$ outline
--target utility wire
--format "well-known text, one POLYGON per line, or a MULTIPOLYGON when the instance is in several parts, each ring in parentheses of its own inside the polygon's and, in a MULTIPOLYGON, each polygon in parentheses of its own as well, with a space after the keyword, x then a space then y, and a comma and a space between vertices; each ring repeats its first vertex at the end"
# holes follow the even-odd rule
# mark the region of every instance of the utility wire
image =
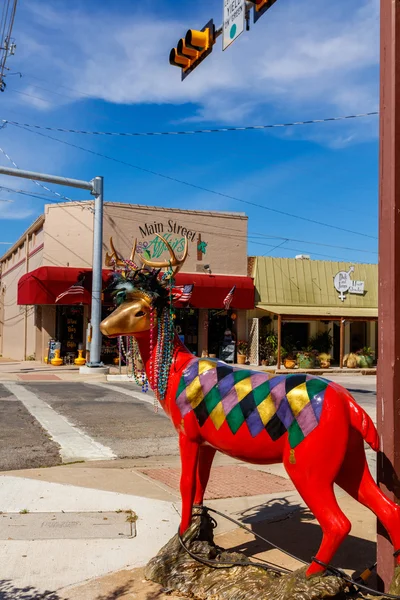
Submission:
MULTIPOLYGON (((282 250, 296 252, 304 254, 308 254, 309 252, 313 256, 317 256, 321 257, 326 258, 340 262, 353 262, 341 257, 339 257, 316 252, 313 251, 311 252, 307 250, 285 246, 286 247, 282 247, 282 250)), ((265 246, 269 246, 271 245, 260 242, 255 242, 249 239, 249 243, 265 246)), ((267 254, 261 255, 263 257, 270 256, 270 252, 280 246, 274 246, 267 254)), ((369 263, 372 264, 377 264, 375 263, 369 263)), ((275 258, 274 256, 270 258, 275 258)))
MULTIPOLYGON (((34 180, 32 180, 36 185, 57 197, 66 201, 72 202, 72 199, 61 194, 55 191, 54 191, 45 185, 38 181, 34 180)), ((0 146, 0 151, 11 163, 16 169, 19 169, 18 165, 15 162, 0 146)))
POLYGON ((82 147, 38 131, 25 128, 25 126, 9 121, 7 122, 22 129, 53 140, 58 142, 109 160, 119 164, 125 165, 140 171, 148 173, 167 180, 184 185, 191 188, 196 189, 221 197, 239 202, 288 217, 296 218, 296 219, 352 234, 373 239, 377 239, 376 237, 368 234, 344 228, 297 215, 269 207, 250 201, 246 200, 189 182, 136 165, 95 151, 87 148, 82 147))
MULTIPOLYGON (((338 121, 361 118, 378 115, 378 111, 366 113, 319 119, 286 123, 236 127, 231 127, 196 130, 157 132, 122 132, 94 131, 80 130, 50 127, 5 120, 2 121, 13 125, 42 130, 89 135, 133 137, 142 136, 158 136, 187 135, 228 132, 248 131, 253 130, 262 130, 274 128, 282 128, 296 126, 338 121)), ((21 94, 30 95, 23 92, 17 92, 21 94)))
MULTIPOLYGON (((93 95, 86 92, 81 91, 74 88, 69 87, 62 84, 58 84, 57 87, 63 88, 89 98, 94 99, 93 95)), ((52 82, 47 79, 42 78, 29 74, 19 72, 17 73, 10 73, 10 75, 19 74, 21 78, 24 77, 32 78, 47 83, 53 84, 53 82, 52 82)), ((36 87, 40 89, 43 89, 52 93, 57 93, 57 92, 43 88, 39 88, 39 86, 32 85, 32 87, 36 87)), ((72 99, 72 96, 67 96, 66 94, 66 97, 71 97, 72 99)), ((58 95, 60 95, 59 92, 58 95)))
MULTIPOLYGON (((287 241, 291 241, 313 245, 323 246, 328 247, 359 252, 371 254, 378 254, 378 251, 366 250, 357 248, 340 246, 331 244, 321 243, 310 241, 284 237, 265 234, 253 233, 249 233, 248 237, 251 238, 251 237, 260 236, 265 238, 284 239, 287 241)), ((258 243, 255 240, 254 243, 258 243)))

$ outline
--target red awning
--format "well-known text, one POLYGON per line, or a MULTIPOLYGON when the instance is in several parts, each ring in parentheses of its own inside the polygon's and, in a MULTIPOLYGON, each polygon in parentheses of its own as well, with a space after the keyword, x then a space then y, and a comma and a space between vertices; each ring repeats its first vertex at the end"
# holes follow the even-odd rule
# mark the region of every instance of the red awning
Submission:
MULTIPOLYGON (((17 305, 54 305, 57 296, 64 292, 78 280, 80 274, 87 273, 85 284, 84 298, 83 304, 91 304, 91 278, 92 273, 91 269, 68 267, 44 266, 36 269, 22 276, 18 283, 17 305)), ((76 303, 76 298, 70 297, 64 297, 59 304, 70 305, 76 303)), ((106 282, 109 274, 109 270, 103 270, 103 281, 106 282)))
POLYGON ((223 301, 234 285, 236 287, 231 304, 231 309, 254 309, 255 296, 253 279, 251 277, 227 275, 213 275, 193 273, 184 273, 180 272, 175 276, 176 285, 194 284, 193 292, 190 301, 190 306, 197 308, 214 309, 223 308, 223 301))
MULTIPOLYGON (((234 285, 236 287, 230 309, 254 309, 254 284, 252 278, 243 276, 214 275, 191 273, 178 273, 175 279, 177 285, 195 284, 190 302, 190 306, 197 308, 223 308, 223 301, 234 285)), ((77 282, 79 275, 83 273, 89 273, 86 282, 90 281, 89 291, 85 290, 83 304, 90 304, 91 269, 83 269, 72 267, 45 266, 34 270, 22 276, 18 283, 18 290, 17 305, 44 305, 49 304, 54 305, 56 297, 77 282)), ((104 288, 111 271, 103 269, 103 282, 104 288)), ((73 304, 75 299, 66 297, 59 304, 73 304)))

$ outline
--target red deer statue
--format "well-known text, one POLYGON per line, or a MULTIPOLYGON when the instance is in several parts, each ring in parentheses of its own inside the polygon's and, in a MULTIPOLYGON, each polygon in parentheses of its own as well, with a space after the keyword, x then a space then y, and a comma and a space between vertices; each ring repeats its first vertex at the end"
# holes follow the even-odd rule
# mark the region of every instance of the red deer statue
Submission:
MULTIPOLYGON (((174 274, 180 269, 187 255, 187 240, 183 257, 178 259, 167 241, 160 236, 172 258, 164 262, 151 262, 141 255, 142 267, 133 264, 135 247, 128 262, 120 258, 111 242, 112 254, 106 256, 106 264, 125 269, 114 275, 117 309, 101 323, 101 332, 107 336, 132 336, 136 339, 149 383, 178 432, 181 461, 181 482, 182 512, 180 532, 184 534, 191 522, 193 504, 202 504, 214 456, 217 450, 232 457, 254 464, 282 463, 301 496, 320 524, 324 535, 316 559, 328 564, 351 529, 351 524, 338 505, 333 487, 336 483, 359 502, 372 510, 387 530, 395 549, 396 562, 400 565, 400 508, 386 497, 375 483, 369 470, 364 449, 364 440, 376 452, 379 446, 377 431, 371 419, 344 388, 323 378, 302 373, 271 376, 266 373, 231 366, 220 361, 195 357, 180 341, 173 331, 172 300, 171 288, 174 274), (162 276, 161 268, 169 268, 162 276)), ((323 571, 325 567, 313 561, 306 572, 308 576, 323 571)))

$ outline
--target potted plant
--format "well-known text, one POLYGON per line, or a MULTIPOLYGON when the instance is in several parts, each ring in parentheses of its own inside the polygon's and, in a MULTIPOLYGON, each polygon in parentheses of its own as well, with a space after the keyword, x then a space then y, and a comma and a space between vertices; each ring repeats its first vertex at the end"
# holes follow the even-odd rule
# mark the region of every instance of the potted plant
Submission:
POLYGON ((303 348, 297 355, 297 363, 299 368, 306 369, 314 368, 319 353, 310 345, 303 348))
POLYGON ((364 346, 359 352, 356 353, 359 355, 358 365, 362 368, 371 368, 373 364, 373 353, 370 347, 369 347, 364 346))
POLYGON ((358 356, 357 354, 352 352, 344 356, 343 363, 347 368, 356 368, 358 364, 358 356))
MULTIPOLYGON (((283 359, 283 363, 286 369, 293 369, 295 368, 297 364, 296 359, 296 355, 292 352, 288 352, 284 358, 283 359)), ((283 347, 282 350, 284 350, 283 347)))
POLYGON ((248 348, 248 342, 243 340, 239 340, 237 343, 237 360, 238 364, 245 364, 247 356, 248 348))
POLYGON ((266 366, 270 366, 276 363, 276 353, 278 342, 276 333, 270 333, 260 338, 259 348, 261 364, 266 366))
POLYGON ((331 357, 329 353, 332 347, 333 341, 332 336, 329 331, 325 331, 317 334, 310 339, 310 344, 318 353, 318 359, 319 365, 323 368, 330 368, 331 357))
POLYGON ((320 352, 318 356, 319 366, 322 368, 329 368, 330 366, 331 358, 330 354, 324 352, 320 352))

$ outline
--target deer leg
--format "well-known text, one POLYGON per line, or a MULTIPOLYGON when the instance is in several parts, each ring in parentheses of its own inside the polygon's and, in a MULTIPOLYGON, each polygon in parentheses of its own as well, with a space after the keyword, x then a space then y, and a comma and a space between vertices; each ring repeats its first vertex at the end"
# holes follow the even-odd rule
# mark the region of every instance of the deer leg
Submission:
MULTIPOLYGON (((315 558, 328 565, 339 547, 350 531, 351 524, 338 505, 333 489, 333 483, 339 469, 344 453, 336 453, 332 452, 330 458, 320 463, 321 454, 310 452, 310 448, 307 448, 307 439, 296 448, 296 456, 295 463, 291 462, 289 445, 285 448, 283 461, 285 468, 299 493, 321 526, 323 536, 321 544, 315 558)), ((305 574, 309 576, 325 571, 324 567, 313 561, 305 574)))
POLYGON ((209 480, 212 463, 217 449, 207 445, 202 445, 199 451, 199 455, 197 472, 196 491, 195 493, 194 504, 199 505, 203 504, 205 490, 209 480))
MULTIPOLYGON (((386 497, 375 482, 370 472, 366 458, 363 440, 360 434, 355 431, 351 431, 348 449, 342 466, 336 479, 336 483, 355 499, 368 508, 375 514, 385 528, 390 537, 395 550, 400 549, 400 507, 386 497)), ((397 564, 400 564, 400 556, 396 557, 397 564)))
POLYGON ((196 488, 196 478, 198 465, 199 449, 199 444, 189 439, 185 434, 181 433, 179 437, 179 444, 181 459, 181 471, 180 488, 182 503, 182 513, 180 527, 180 534, 183 535, 190 525, 192 516, 192 511, 196 488))

